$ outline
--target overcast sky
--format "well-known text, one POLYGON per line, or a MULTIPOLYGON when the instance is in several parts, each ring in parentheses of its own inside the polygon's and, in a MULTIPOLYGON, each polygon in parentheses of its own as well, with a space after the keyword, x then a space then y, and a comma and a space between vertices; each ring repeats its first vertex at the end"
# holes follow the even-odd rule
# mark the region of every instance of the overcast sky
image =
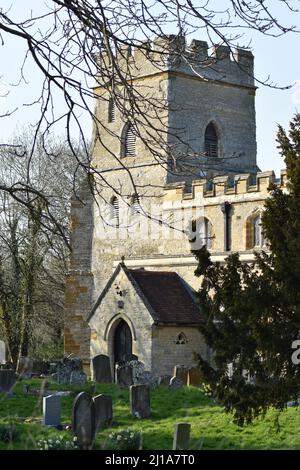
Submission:
MULTIPOLYGON (((300 35, 291 33, 277 39, 256 34, 252 38, 252 50, 255 56, 255 73, 258 78, 263 80, 270 76, 272 81, 282 86, 294 84, 292 89, 283 91, 269 88, 259 85, 256 101, 258 164, 262 170, 275 170, 278 176, 280 169, 284 167, 283 162, 278 153, 275 140, 277 124, 287 127, 289 121, 297 110, 300 110, 300 62, 299 58, 300 44, 300 35)), ((19 109, 10 117, 1 118, 0 133, 0 143, 4 142, 14 131, 16 127, 25 124, 34 123, 38 118, 39 105, 29 107, 25 104, 30 102, 37 96, 37 92, 41 84, 41 77, 37 71, 29 66, 24 70, 26 81, 17 86, 11 86, 20 80, 20 67, 22 63, 24 52, 24 47, 19 39, 3 36, 4 44, 0 45, 0 114, 2 115, 8 110, 19 109)), ((15 10, 20 16, 25 14, 25 10, 32 6, 36 7, 42 4, 41 0, 34 0, 27 2, 16 0, 12 2, 1 0, 1 6, 13 3, 15 10)), ((91 134, 91 127, 89 121, 84 118, 82 125, 84 126, 86 135, 91 134)), ((291 16, 293 24, 300 26, 300 13, 291 16)), ((291 23, 291 19, 280 17, 281 21, 291 23)), ((195 39, 203 39, 195 34, 195 39)))

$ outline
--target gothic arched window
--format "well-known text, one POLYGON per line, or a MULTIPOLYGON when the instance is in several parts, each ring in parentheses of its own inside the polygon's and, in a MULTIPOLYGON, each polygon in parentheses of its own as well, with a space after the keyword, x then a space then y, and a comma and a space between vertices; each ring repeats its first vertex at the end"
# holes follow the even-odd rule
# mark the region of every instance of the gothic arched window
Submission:
POLYGON ((175 344, 180 345, 186 344, 187 343, 187 339, 185 334, 182 332, 180 333, 179 333, 175 339, 175 344))
POLYGON ((110 123, 115 121, 115 102, 113 98, 110 98, 108 102, 108 122, 110 123))
POLYGON ((263 232, 261 219, 261 215, 257 215, 253 220, 253 247, 261 247, 265 246, 265 240, 263 232))
POLYGON ((207 249, 212 249, 213 230, 211 222, 205 217, 200 217, 202 218, 192 220, 191 227, 191 235, 189 239, 190 242, 199 244, 199 247, 206 245, 207 249))
POLYGON ((122 157, 129 157, 127 156, 134 157, 136 154, 136 136, 134 133, 134 131, 131 123, 126 123, 123 129, 122 135, 121 154, 122 157))
POLYGON ((262 248, 266 246, 266 240, 263 231, 261 213, 256 212, 256 213, 250 215, 246 222, 246 250, 250 250, 254 248, 262 248))
POLYGON ((214 125, 211 121, 206 128, 205 133, 205 152, 207 156, 212 157, 217 157, 218 155, 218 139, 216 130, 214 125))
POLYGON ((119 227, 119 203, 117 197, 114 196, 111 200, 111 214, 112 224, 115 226, 119 227))

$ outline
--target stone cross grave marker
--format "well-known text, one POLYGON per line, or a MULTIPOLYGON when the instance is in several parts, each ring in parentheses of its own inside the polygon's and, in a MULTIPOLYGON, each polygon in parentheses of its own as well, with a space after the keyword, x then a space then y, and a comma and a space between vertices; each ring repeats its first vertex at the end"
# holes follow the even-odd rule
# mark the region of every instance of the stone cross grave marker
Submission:
POLYGON ((108 395, 101 394, 94 397, 93 396, 93 400, 95 405, 95 422, 96 430, 103 427, 111 425, 113 417, 112 397, 108 395))
POLYGON ((110 361, 108 356, 101 354, 96 356, 92 359, 93 371, 93 377, 94 381, 101 383, 112 383, 112 379, 110 361))
POLYGON ((72 427, 73 433, 77 438, 77 443, 80 449, 87 450, 92 448, 94 443, 95 435, 95 405, 92 399, 91 395, 86 392, 80 392, 76 397, 73 404, 72 417, 72 427))
POLYGON ((147 418, 151 415, 150 400, 150 389, 148 385, 144 384, 140 384, 138 385, 134 385, 130 386, 130 400, 131 414, 135 417, 141 419, 147 418))
POLYGON ((190 431, 191 425, 188 423, 178 423, 175 425, 175 429, 173 443, 173 450, 187 450, 189 449, 190 437, 190 431))
POLYGON ((6 369, 2 369, 4 370, 0 370, 0 392, 8 393, 12 393, 12 390, 16 382, 17 378, 15 372, 12 370, 6 369))
POLYGON ((61 397, 56 395, 49 395, 43 398, 43 425, 46 426, 57 426, 61 425, 61 397))

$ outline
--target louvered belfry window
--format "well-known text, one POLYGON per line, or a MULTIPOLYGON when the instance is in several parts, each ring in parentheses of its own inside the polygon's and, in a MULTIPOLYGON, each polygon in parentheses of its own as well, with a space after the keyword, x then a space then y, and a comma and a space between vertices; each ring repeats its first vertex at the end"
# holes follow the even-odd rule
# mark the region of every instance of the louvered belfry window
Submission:
POLYGON ((111 201, 112 217, 112 219, 113 225, 118 227, 119 225, 119 203, 117 197, 113 197, 111 201))
POLYGON ((140 213, 141 207, 140 208, 140 203, 138 195, 134 195, 132 198, 131 204, 131 208, 132 214, 140 213))
POLYGON ((136 137, 134 133, 132 125, 129 123, 127 123, 124 130, 123 141, 123 147, 122 156, 127 157, 127 156, 131 156, 132 157, 136 155, 136 137))
POLYGON ((113 98, 110 98, 108 104, 108 122, 110 123, 115 121, 115 102, 113 98))
POLYGON ((205 134, 205 152, 207 156, 213 157, 217 157, 218 155, 218 139, 215 127, 213 123, 209 123, 206 129, 205 134))

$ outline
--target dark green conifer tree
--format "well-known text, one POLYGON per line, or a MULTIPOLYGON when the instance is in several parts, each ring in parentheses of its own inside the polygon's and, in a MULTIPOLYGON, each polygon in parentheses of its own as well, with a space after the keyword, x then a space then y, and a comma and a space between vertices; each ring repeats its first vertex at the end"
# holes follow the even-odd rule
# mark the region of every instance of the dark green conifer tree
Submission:
POLYGON ((241 263, 237 253, 229 255, 224 264, 212 263, 208 252, 205 247, 193 252, 198 262, 195 274, 203 279, 198 295, 203 320, 201 331, 207 343, 213 351, 213 362, 209 363, 198 355, 199 365, 203 375, 204 382, 208 384, 213 395, 226 411, 234 413, 235 422, 241 425, 251 422, 255 417, 262 415, 271 407, 282 411, 288 401, 300 397, 300 365, 293 363, 292 358, 294 341, 300 338, 300 134, 300 113, 291 120, 288 135, 280 125, 277 137, 278 144, 286 165, 288 181, 287 192, 274 184, 269 188, 270 196, 266 201, 262 222, 264 234, 268 242, 268 251, 255 254, 255 261, 250 264, 241 263))

